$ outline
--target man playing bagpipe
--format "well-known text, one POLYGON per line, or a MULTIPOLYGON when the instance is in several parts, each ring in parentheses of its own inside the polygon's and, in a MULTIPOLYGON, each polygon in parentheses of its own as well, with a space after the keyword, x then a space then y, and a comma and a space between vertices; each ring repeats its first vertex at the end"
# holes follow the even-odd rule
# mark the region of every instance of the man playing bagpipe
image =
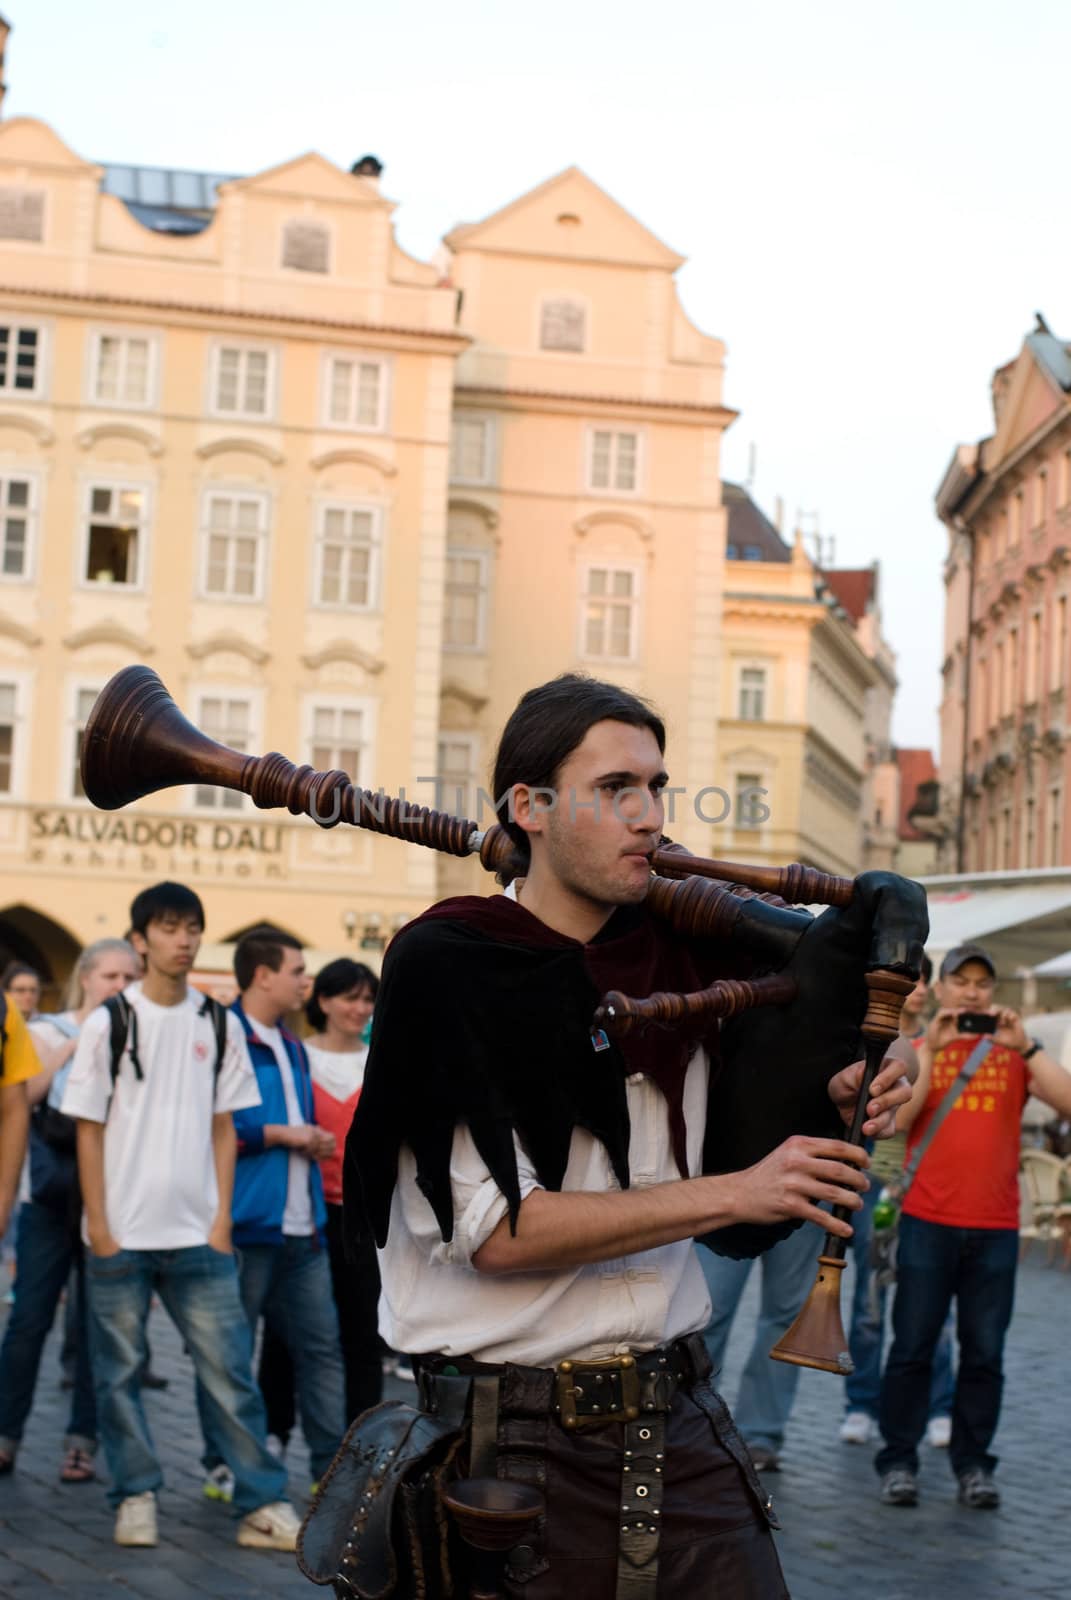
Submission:
MULTIPOLYGON (((447 900, 406 926, 387 953, 363 1095, 346 1148, 347 1225, 376 1234, 382 1271, 381 1336, 414 1357, 422 1409, 386 1406, 359 1419, 339 1454, 303 1534, 302 1568, 343 1595, 470 1593, 469 1553, 441 1506, 464 1481, 494 1479, 538 1490, 543 1506, 499 1564, 498 1592, 531 1600, 648 1600, 671 1595, 772 1600, 787 1593, 771 1533, 774 1512, 711 1376, 701 1335, 711 1310, 693 1239, 734 1254, 755 1254, 808 1218, 844 1237, 852 1230, 820 1207, 861 1205, 867 1155, 838 1136, 858 1098, 862 976, 883 922, 894 924, 889 947, 917 962, 917 906, 896 909, 893 878, 842 913, 813 918, 753 899, 742 904, 739 938, 688 939, 645 905, 664 814, 664 724, 644 702, 614 686, 568 675, 527 693, 508 722, 497 753, 493 794, 521 862, 505 894, 447 900), (723 1061, 715 1022, 697 1038, 654 1029, 612 1038, 592 1021, 603 993, 695 992, 714 980, 792 966, 812 938, 818 955, 776 1037, 758 1024, 750 1066, 723 1061), (829 1033, 830 983, 849 991, 848 1017, 829 1033)), ((888 1056, 873 1084, 863 1132, 870 1138, 891 1134, 897 1108, 909 1099, 914 1052, 888 1056)), ((738 1050, 749 1038, 746 1016, 733 1023, 738 1050)))

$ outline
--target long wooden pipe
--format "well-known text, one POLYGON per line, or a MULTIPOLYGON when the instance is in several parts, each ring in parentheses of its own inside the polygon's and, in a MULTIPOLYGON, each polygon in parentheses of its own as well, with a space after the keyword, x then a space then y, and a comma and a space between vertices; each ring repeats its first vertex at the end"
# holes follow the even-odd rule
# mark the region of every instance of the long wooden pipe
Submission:
MULTIPOLYGON (((509 873, 516 867, 515 848, 507 832, 497 823, 482 832, 476 823, 355 786, 346 773, 296 765, 277 752, 253 757, 216 743, 187 721, 155 671, 140 664, 120 670, 100 692, 84 732, 81 765, 83 788, 93 804, 104 810, 116 809, 167 787, 192 783, 218 786, 246 793, 259 808, 286 808, 294 815, 307 814, 323 828, 343 822, 459 856, 477 854, 486 870, 509 873)), ((653 852, 652 871, 667 879, 705 878, 731 883, 793 903, 849 904, 853 881, 795 864, 783 867, 738 864, 691 856, 680 847, 668 846, 653 852)))

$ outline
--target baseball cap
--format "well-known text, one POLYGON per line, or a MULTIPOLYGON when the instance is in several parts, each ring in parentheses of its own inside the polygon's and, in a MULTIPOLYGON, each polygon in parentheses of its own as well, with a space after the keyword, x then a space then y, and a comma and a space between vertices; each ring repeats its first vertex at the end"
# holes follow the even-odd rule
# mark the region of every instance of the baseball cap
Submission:
POLYGON ((939 974, 942 979, 957 972, 970 961, 977 961, 987 968, 991 977, 996 978, 996 969, 992 958, 980 944, 964 944, 949 951, 943 958, 939 974))

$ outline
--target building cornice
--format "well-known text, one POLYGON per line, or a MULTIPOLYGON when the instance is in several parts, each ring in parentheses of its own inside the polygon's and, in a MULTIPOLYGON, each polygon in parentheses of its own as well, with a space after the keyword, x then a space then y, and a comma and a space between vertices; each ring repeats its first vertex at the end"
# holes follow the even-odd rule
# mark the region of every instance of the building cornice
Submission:
POLYGON ((496 386, 481 384, 457 384, 454 391, 457 396, 481 404, 513 405, 517 409, 572 409, 588 411, 593 407, 619 411, 623 409, 663 416, 667 413, 677 413, 692 420, 701 419, 728 427, 739 413, 720 404, 706 404, 699 402, 668 400, 636 395, 615 395, 574 391, 543 390, 528 387, 496 386))
POLYGON ((194 320, 208 320, 215 326, 221 321, 235 321, 272 326, 318 329, 405 340, 415 345, 428 344, 458 354, 472 343, 471 337, 456 330, 433 329, 341 318, 319 317, 278 308, 248 308, 221 304, 105 294, 87 290, 75 291, 54 288, 0 283, 0 297, 9 296, 33 300, 40 305, 75 306, 134 309, 194 320))

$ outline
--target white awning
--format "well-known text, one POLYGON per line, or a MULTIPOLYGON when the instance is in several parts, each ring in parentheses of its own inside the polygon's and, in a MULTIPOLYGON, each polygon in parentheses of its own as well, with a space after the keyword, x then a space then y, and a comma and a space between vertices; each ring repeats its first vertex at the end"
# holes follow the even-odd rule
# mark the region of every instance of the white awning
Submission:
POLYGON ((971 941, 985 944, 1005 978, 1024 968, 1031 968, 1071 950, 1071 872, 1064 869, 1043 869, 1029 873, 997 872, 968 877, 945 877, 922 880, 927 891, 931 934, 926 947, 936 965, 948 950, 971 941))

